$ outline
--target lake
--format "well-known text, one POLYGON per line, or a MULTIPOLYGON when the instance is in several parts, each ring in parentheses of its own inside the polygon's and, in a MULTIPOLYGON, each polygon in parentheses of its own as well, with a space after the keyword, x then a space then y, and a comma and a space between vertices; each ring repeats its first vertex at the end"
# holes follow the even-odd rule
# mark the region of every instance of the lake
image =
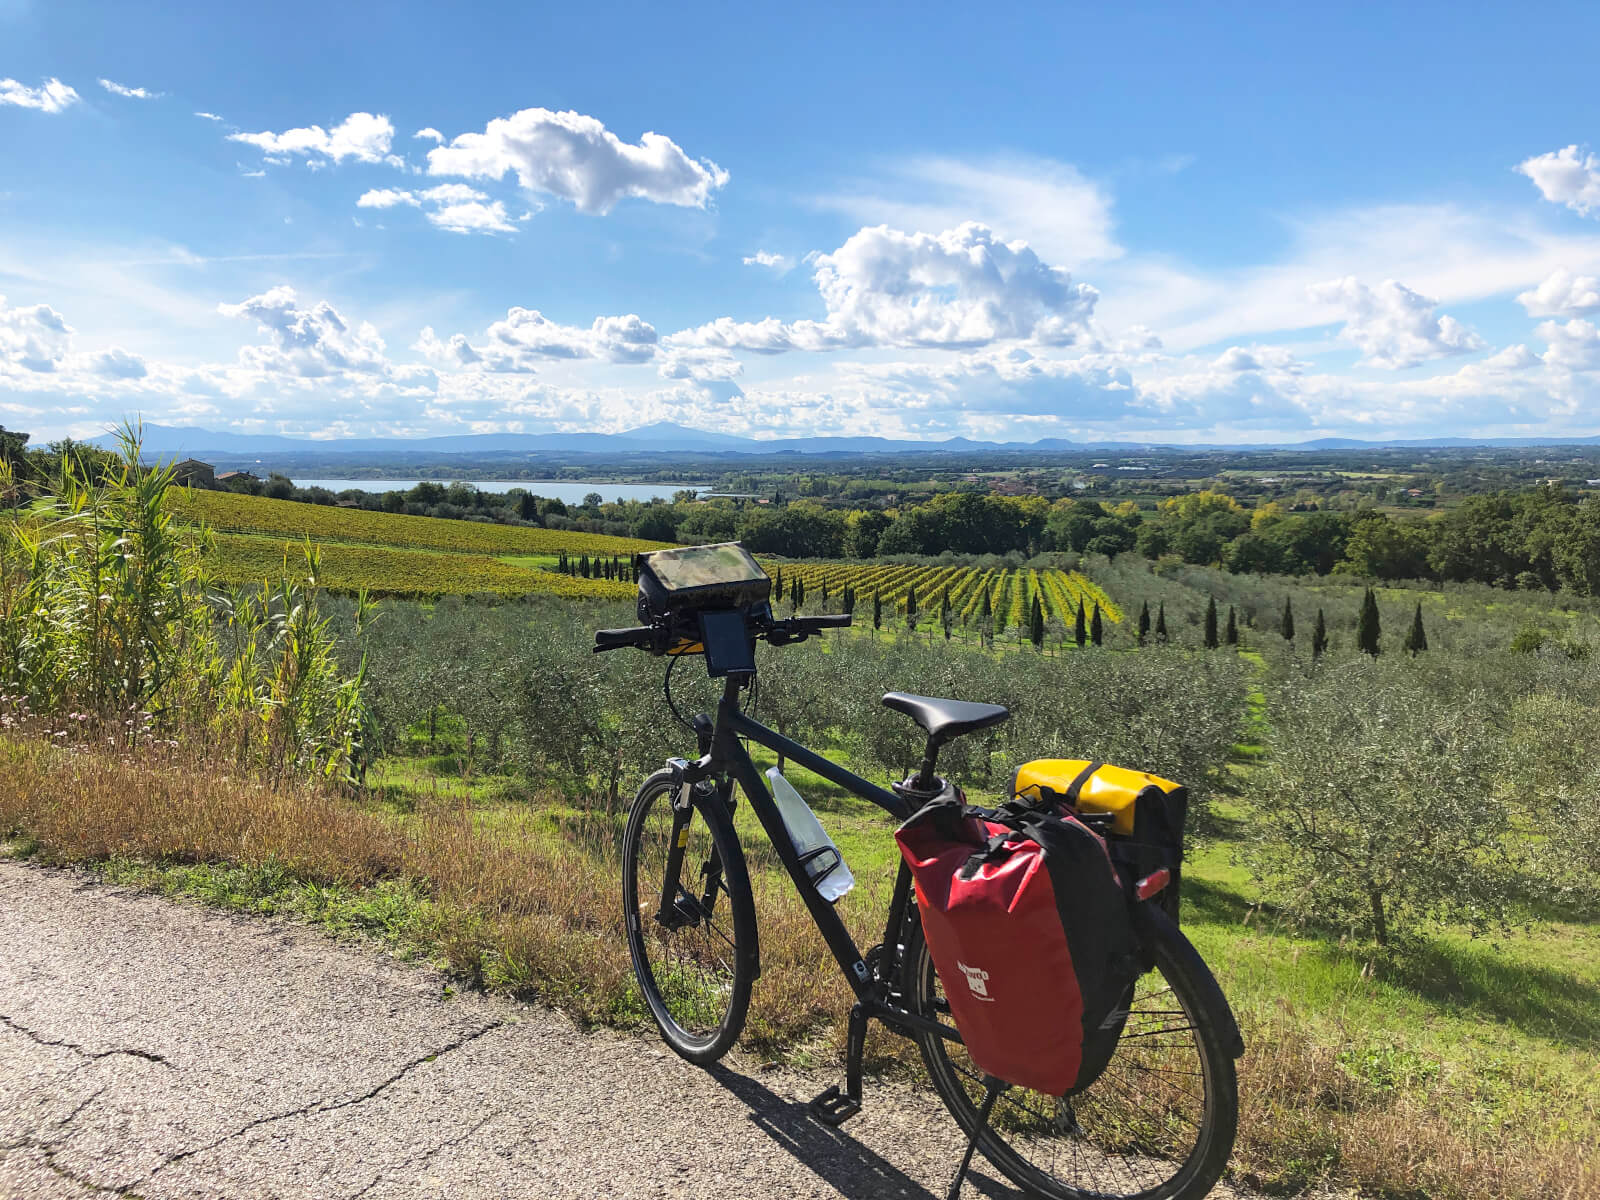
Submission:
MULTIPOLYGON (((559 499, 568 504, 581 504, 586 495, 597 491, 608 503, 618 499, 644 501, 660 498, 670 500, 674 492, 685 489, 707 492, 713 485, 708 483, 648 483, 644 484, 559 480, 463 480, 483 492, 503 493, 515 488, 521 488, 541 497, 559 499)), ((423 481, 412 479, 340 479, 294 478, 298 487, 321 487, 336 492, 353 489, 376 493, 393 490, 406 490, 423 481)), ((447 486, 454 480, 431 480, 447 486)))

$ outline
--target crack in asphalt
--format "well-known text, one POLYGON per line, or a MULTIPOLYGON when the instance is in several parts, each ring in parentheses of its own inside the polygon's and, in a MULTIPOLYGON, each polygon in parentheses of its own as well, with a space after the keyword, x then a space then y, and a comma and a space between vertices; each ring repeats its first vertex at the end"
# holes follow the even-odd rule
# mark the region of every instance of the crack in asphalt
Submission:
POLYGON ((236 1130, 202 1146, 169 1155, 132 1187, 147 1182, 160 1172, 177 1163, 212 1150, 259 1127, 300 1116, 311 1116, 355 1106, 371 1100, 415 1070, 463 1047, 508 1023, 498 1019, 438 1049, 413 1060, 363 1094, 332 1103, 317 1101, 283 1112, 255 1119, 236 1130))
POLYGON ((60 1178, 97 1194, 115 1195, 131 1200, 139 1200, 138 1194, 132 1190, 138 1182, 117 1187, 100 1184, 78 1174, 57 1161, 58 1147, 56 1143, 26 1137, 21 1141, 0 1146, 0 1150, 10 1151, 28 1149, 38 1150, 43 1157, 45 1168, 60 1178))
POLYGON ((80 1044, 62 1039, 49 1039, 37 1031, 24 1026, 8 1016, 0 1013, 0 1023, 43 1046, 66 1049, 88 1060, 97 1060, 114 1056, 127 1056, 165 1065, 171 1067, 170 1062, 162 1055, 134 1048, 117 1048, 98 1052, 92 1051, 80 1044))
POLYGON ((394 1167, 383 1170, 361 1189, 350 1196, 347 1200, 357 1200, 379 1184, 401 1171, 411 1167, 423 1167, 441 1152, 465 1141, 477 1133, 502 1114, 501 1110, 496 1110, 475 1123, 465 1131, 436 1145, 420 1155, 412 1155, 394 1167))
POLYGON ((103 1085, 82 1101, 65 1117, 55 1122, 56 1128, 63 1128, 68 1125, 87 1108, 97 1100, 108 1088, 103 1085))

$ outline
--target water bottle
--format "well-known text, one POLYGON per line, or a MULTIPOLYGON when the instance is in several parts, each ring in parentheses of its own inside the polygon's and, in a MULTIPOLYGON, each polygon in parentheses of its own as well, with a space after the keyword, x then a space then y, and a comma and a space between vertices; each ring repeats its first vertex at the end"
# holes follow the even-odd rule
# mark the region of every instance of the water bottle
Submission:
POLYGON ((834 903, 853 888, 854 880, 837 847, 821 826, 813 812, 776 766, 766 771, 768 783, 795 851, 800 857, 810 880, 824 899, 834 903))

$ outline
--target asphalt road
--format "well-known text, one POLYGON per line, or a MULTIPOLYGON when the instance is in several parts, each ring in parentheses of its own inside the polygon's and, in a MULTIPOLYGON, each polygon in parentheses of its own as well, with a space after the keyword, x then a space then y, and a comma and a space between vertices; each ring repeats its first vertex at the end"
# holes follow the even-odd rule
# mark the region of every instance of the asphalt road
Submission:
MULTIPOLYGON (((577 1029, 560 1014, 471 994, 449 994, 443 976, 284 922, 236 916, 96 883, 78 874, 0 862, 0 1196, 7 1200, 120 1194, 141 1197, 719 1197, 943 1197, 962 1147, 953 1124, 933 1096, 869 1084, 866 1110, 837 1132, 807 1117, 804 1100, 831 1081, 734 1061, 709 1071, 689 1066, 647 1039, 577 1029)), ((1017 1196, 989 1175, 979 1159, 965 1195, 1017 1196)))

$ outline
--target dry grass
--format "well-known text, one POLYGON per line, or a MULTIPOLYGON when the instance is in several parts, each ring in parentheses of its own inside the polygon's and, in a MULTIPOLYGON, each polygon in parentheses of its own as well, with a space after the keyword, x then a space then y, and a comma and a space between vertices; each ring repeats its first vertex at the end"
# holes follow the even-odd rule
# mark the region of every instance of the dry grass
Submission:
POLYGON ((1600 1163, 1593 1150, 1574 1139, 1535 1145, 1506 1128, 1489 1137, 1469 1138, 1451 1128, 1449 1113, 1469 1102, 1470 1080, 1439 1079, 1420 1092, 1381 1086, 1352 1073, 1330 1046, 1308 1040, 1304 1029, 1285 1019, 1246 1028, 1247 1053, 1239 1065, 1241 1110, 1234 1166, 1243 1178, 1274 1191, 1297 1188, 1323 1178, 1358 1184, 1364 1194, 1434 1200, 1584 1200, 1600 1195, 1600 1163))
MULTIPOLYGON (((176 747, 121 754, 14 733, 0 736, 0 839, 19 838, 42 861, 64 864, 132 860, 167 866, 208 863, 272 869, 292 884, 361 891, 399 880, 416 907, 407 917, 407 939, 477 985, 555 1005, 582 1020, 625 1025, 642 1023, 619 918, 616 825, 598 814, 563 823, 556 837, 536 809, 497 812, 493 821, 461 802, 432 801, 404 819, 311 786, 241 778, 176 747)), ((1234 1169, 1241 1178, 1281 1193, 1327 1181, 1384 1196, 1475 1200, 1573 1200, 1600 1195, 1600 1170, 1592 1150, 1572 1140, 1534 1144, 1509 1127, 1491 1137, 1456 1130, 1447 1115, 1469 1099, 1474 1081, 1442 1078, 1422 1088, 1393 1088, 1361 1077, 1286 1012, 1252 1022, 1241 1067, 1243 1107, 1234 1169)), ((756 871, 763 968, 744 1040, 753 1050, 838 1060, 849 995, 802 906, 782 879, 756 871)), ((875 940, 886 898, 864 886, 843 908, 862 946, 875 940)), ((879 1036, 870 1043, 879 1066, 905 1060, 906 1045, 879 1036)), ((1592 1128, 1592 1111, 1572 1127, 1592 1128)))

